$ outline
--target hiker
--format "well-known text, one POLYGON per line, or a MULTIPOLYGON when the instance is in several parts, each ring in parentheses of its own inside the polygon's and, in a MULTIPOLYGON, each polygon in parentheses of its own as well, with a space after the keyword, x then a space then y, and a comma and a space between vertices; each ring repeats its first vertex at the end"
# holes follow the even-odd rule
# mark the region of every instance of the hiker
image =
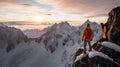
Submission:
POLYGON ((94 36, 94 34, 90 26, 90 24, 87 24, 86 28, 83 30, 82 35, 82 41, 84 41, 84 53, 86 53, 86 48, 87 42, 89 45, 89 51, 93 50, 92 49, 90 41, 92 41, 92 40, 94 36))

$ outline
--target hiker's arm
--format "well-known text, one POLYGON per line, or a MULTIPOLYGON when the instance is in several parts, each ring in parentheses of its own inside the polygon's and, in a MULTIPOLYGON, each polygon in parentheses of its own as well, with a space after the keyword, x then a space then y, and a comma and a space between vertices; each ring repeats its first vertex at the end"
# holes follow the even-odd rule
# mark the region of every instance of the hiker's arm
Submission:
POLYGON ((83 30, 82 35, 82 42, 83 40, 85 35, 83 34, 85 34, 85 30, 83 30))

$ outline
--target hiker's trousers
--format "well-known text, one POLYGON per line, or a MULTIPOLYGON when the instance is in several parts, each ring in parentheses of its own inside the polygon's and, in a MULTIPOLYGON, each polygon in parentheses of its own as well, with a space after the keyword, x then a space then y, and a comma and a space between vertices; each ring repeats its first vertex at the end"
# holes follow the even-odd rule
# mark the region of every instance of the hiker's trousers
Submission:
POLYGON ((86 53, 86 46, 88 42, 89 47, 89 51, 93 50, 92 49, 90 41, 84 41, 84 53, 86 53))

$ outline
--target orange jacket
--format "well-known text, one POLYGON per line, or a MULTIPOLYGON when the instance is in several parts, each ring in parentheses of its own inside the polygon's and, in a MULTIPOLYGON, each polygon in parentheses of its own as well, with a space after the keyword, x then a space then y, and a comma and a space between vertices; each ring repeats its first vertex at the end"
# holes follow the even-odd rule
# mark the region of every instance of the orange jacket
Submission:
POLYGON ((87 41, 91 41, 93 39, 94 35, 94 34, 91 28, 89 27, 91 26, 87 26, 83 31, 82 36, 82 40, 87 41))

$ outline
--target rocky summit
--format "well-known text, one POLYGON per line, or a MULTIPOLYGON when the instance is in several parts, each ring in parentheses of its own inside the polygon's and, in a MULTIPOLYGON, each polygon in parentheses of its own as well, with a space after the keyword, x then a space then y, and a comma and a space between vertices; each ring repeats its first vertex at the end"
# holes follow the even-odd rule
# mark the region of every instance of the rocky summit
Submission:
POLYGON ((109 17, 106 24, 105 25, 107 32, 106 30, 106 35, 108 40, 117 44, 120 45, 120 33, 119 35, 120 31, 120 7, 118 7, 114 8, 114 9, 110 11, 109 16, 109 17))

